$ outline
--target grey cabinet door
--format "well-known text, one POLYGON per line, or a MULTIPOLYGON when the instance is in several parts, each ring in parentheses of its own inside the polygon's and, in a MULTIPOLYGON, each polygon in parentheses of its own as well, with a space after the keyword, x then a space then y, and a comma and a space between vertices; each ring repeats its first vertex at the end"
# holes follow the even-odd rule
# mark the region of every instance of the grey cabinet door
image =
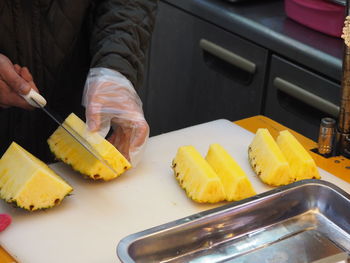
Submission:
POLYGON ((267 50, 242 39, 216 26, 165 3, 160 2, 155 30, 153 37, 150 54, 149 75, 147 91, 147 98, 146 117, 151 127, 151 134, 154 135, 212 120, 224 118, 232 121, 256 115, 261 113, 264 78, 268 54, 267 50))
POLYGON ((330 117, 337 118, 339 110, 340 98, 340 85, 321 76, 298 66, 275 55, 271 59, 271 69, 269 78, 264 110, 263 114, 288 127, 316 141, 317 142, 320 122, 323 117, 330 117))

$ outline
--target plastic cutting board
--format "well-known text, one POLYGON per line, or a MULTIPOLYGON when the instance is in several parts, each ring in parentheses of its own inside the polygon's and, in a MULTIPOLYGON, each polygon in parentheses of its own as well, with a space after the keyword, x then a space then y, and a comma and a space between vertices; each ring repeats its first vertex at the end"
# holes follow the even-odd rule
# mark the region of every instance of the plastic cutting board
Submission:
MULTIPOLYGON (((61 163, 50 165, 54 170, 68 181, 74 188, 73 194, 65 199, 59 206, 43 211, 29 213, 0 201, 0 212, 9 214, 13 217, 13 221, 9 228, 0 234, 0 244, 20 262, 29 263, 74 263, 79 262, 90 263, 119 262, 116 253, 116 246, 122 238, 130 234, 224 204, 224 203, 212 205, 195 203, 187 197, 174 178, 171 168, 171 163, 178 148, 183 145, 193 145, 205 156, 210 143, 220 143, 236 160, 246 172, 251 180, 256 191, 260 193, 271 189, 261 183, 250 168, 247 158, 247 148, 253 137, 252 133, 227 120, 214 121, 157 136, 150 138, 142 162, 136 167, 110 182, 96 182, 85 179, 80 175, 72 171, 71 168, 61 163)), ((322 178, 333 183, 350 193, 350 184, 320 169, 322 178)))

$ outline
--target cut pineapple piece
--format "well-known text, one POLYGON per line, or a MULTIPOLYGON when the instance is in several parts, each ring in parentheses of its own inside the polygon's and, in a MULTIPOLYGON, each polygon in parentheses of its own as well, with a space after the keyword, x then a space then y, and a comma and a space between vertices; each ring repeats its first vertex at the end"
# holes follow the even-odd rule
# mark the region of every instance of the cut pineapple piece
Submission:
POLYGON ((281 151, 277 144, 267 129, 263 128, 258 129, 254 138, 248 149, 248 153, 249 161, 252 167, 255 172, 263 182, 269 185, 276 186, 285 185, 290 183, 294 181, 294 177, 290 174, 290 167, 285 157, 281 151))
POLYGON ((78 171, 83 174, 86 175, 95 180, 97 179, 110 180, 118 176, 128 170, 131 166, 127 159, 109 142, 96 132, 90 132, 84 122, 73 113, 66 118, 63 125, 67 124, 71 127, 81 136, 87 140, 90 144, 114 170, 114 172, 103 164, 102 162, 98 160, 91 154, 61 127, 60 127, 52 134, 48 140, 49 147, 56 157, 66 163, 72 166, 74 170, 78 171))
POLYGON ((295 181, 306 179, 320 179, 320 175, 314 160, 310 155, 294 136, 287 130, 285 130, 280 132, 278 138, 277 136, 276 142, 286 158, 289 164, 291 174, 295 181))
POLYGON ((60 203, 66 195, 67 195, 74 189, 69 185, 43 162, 38 159, 14 142, 13 142, 4 154, 0 160, 0 197, 8 202, 13 202, 19 207, 32 211, 39 209, 52 207, 60 203))
POLYGON ((226 198, 224 198, 228 201, 237 201, 246 198, 250 197, 256 194, 247 176, 240 166, 237 163, 221 145, 217 144, 212 144, 209 148, 208 152, 205 158, 209 164, 220 178, 225 190, 226 198))
POLYGON ((192 146, 183 146, 178 149, 172 165, 176 178, 181 186, 190 198, 197 202, 215 203, 225 199, 225 194, 224 189, 219 177, 196 149, 192 146))

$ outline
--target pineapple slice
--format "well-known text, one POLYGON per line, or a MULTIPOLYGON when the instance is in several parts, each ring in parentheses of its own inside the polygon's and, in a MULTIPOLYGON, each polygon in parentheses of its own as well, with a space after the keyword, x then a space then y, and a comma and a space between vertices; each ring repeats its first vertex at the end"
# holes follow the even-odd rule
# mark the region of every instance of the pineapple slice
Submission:
POLYGON ((196 149, 192 146, 183 146, 178 149, 172 165, 176 178, 181 186, 190 198, 197 202, 213 203, 221 201, 225 199, 225 194, 224 189, 219 177, 196 149))
POLYGON ((263 128, 259 128, 256 133, 255 137, 249 146, 248 151, 249 161, 252 167, 255 172, 263 182, 269 185, 276 186, 285 185, 290 183, 294 181, 294 177, 290 174, 290 167, 288 162, 275 141, 267 129, 263 128))
POLYGON ((60 127, 52 134, 48 140, 49 147, 56 157, 66 163, 72 166, 74 170, 78 171, 83 174, 86 175, 95 180, 100 179, 107 181, 117 177, 121 174, 128 170, 131 166, 127 159, 109 142, 96 132, 93 133, 89 131, 86 124, 78 117, 73 113, 71 113, 64 122, 74 129, 77 133, 88 141, 91 145, 115 171, 115 173, 92 155, 81 145, 73 138, 61 127, 60 127))
POLYGON ((288 130, 280 131, 278 138, 277 136, 276 142, 286 158, 288 162, 290 167, 290 171, 295 181, 306 179, 320 179, 320 175, 314 160, 310 155, 300 143, 288 130))
POLYGON ((69 185, 43 162, 38 159, 14 142, 13 142, 4 154, 0 160, 0 197, 8 202, 13 202, 19 207, 32 211, 39 209, 52 207, 60 203, 66 195, 67 195, 74 189, 69 185))
POLYGON ((226 198, 227 201, 236 201, 256 195, 256 193, 253 188, 252 185, 244 171, 222 146, 218 144, 212 144, 209 148, 208 152, 205 158, 209 164, 214 170, 220 178, 225 190, 226 198))

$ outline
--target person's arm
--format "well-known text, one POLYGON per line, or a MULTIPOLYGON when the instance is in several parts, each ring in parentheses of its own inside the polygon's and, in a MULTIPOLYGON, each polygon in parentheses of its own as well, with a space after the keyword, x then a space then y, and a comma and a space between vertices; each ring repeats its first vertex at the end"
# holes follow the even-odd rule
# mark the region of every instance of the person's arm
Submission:
POLYGON ((133 1, 112 0, 108 1, 100 1, 95 10, 94 19, 94 25, 91 37, 91 49, 92 57, 91 68, 84 89, 83 104, 86 108, 86 117, 89 128, 94 131, 99 131, 104 136, 112 125, 114 132, 109 139, 123 155, 131 161, 133 166, 137 163, 146 144, 149 134, 149 127, 144 117, 141 101, 134 88, 142 82, 145 56, 153 28, 157 1, 153 0, 139 0, 133 1))
POLYGON ((93 25, 90 45, 90 49, 92 56, 91 68, 98 67, 103 67, 116 70, 128 78, 137 90, 143 81, 144 64, 147 50, 154 26, 158 0, 135 0, 131 1, 119 0, 105 0, 99 2, 96 7, 93 18, 93 25))

